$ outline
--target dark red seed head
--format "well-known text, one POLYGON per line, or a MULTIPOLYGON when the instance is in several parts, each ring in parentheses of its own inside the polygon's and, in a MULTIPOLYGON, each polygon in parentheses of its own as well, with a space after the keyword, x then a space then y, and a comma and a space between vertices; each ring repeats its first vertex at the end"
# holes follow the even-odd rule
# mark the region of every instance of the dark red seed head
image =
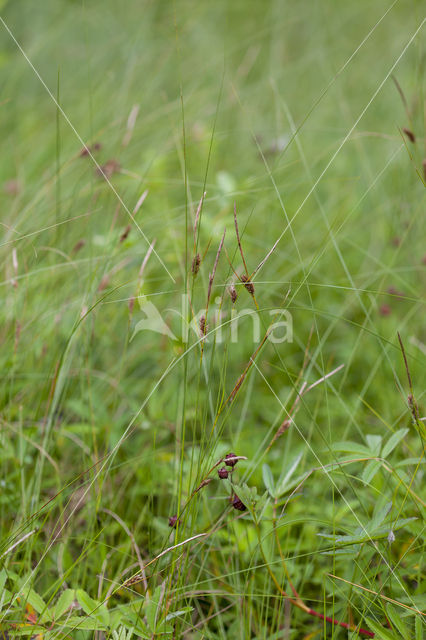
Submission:
POLYGON ((232 500, 232 504, 233 508, 240 511, 244 511, 248 509, 247 508, 244 504, 239 498, 236 494, 235 494, 232 500))
POLYGON ((224 461, 227 466, 233 467, 237 464, 238 460, 234 458, 236 458, 236 454, 234 453, 229 453, 225 456, 224 461))
POLYGON ((177 523, 181 524, 181 522, 178 518, 177 515, 172 515, 174 516, 169 517, 168 523, 170 528, 175 528, 177 523))
POLYGON ((220 479, 224 479, 228 478, 229 473, 226 467, 221 467, 223 468, 218 469, 218 475, 220 479))

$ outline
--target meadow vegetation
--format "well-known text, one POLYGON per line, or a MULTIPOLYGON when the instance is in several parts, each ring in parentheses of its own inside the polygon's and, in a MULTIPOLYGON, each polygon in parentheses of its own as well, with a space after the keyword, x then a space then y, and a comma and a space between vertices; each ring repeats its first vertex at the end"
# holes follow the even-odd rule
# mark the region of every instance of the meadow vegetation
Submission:
POLYGON ((171 1, 138 0, 0 0, 1 227, 0 596, 0 638, 127 640, 135 638, 274 640, 366 638, 420 640, 424 637, 425 393, 425 87, 424 4, 416 0, 357 2, 261 0, 171 1))

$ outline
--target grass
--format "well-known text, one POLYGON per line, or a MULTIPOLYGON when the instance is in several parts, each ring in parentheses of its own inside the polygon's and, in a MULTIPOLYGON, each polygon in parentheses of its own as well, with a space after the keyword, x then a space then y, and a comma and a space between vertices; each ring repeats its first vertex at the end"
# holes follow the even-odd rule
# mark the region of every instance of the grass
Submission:
POLYGON ((2 266, 1 351, 0 637, 101 639, 162 638, 209 639, 422 638, 424 630, 424 442, 425 296, 424 193, 425 182, 424 11, 420 1, 342 3, 272 0, 204 3, 191 0, 151 2, 2 0, 0 8, 2 266), (235 466, 225 465, 230 452, 239 458, 235 466))

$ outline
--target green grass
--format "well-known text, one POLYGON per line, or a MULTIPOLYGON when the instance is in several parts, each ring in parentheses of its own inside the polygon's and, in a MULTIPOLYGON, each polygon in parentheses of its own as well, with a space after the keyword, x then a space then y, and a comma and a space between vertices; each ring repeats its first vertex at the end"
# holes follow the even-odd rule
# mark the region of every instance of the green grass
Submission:
POLYGON ((426 336, 424 322, 426 252, 424 238, 425 78, 424 11, 420 0, 346 3, 272 0, 196 1, 0 0, 1 258, 0 637, 86 640, 147 638, 228 639, 376 638, 421 640, 424 629, 424 441, 426 336), (291 314, 293 342, 264 340, 279 310, 291 314), (245 261, 255 288, 255 300, 232 272, 245 273, 234 226, 234 202, 245 261), (153 306, 175 337, 139 329, 153 306), (241 457, 229 479, 218 479, 219 462, 230 451, 241 457), (213 274, 204 345, 198 328, 213 274), (228 498, 235 492, 247 511, 234 510, 228 498), (185 343, 181 326, 198 314, 185 343), (202 262, 195 277, 190 267, 197 252, 202 262), (215 273, 214 265, 224 228, 227 232, 215 273), (233 282, 239 297, 233 306, 228 289, 233 282), (206 191, 194 236, 196 210, 206 191), (172 515, 180 515, 176 529, 167 524, 172 515), (247 315, 232 322, 231 309, 247 315), (83 142, 94 152, 82 156, 83 142), (414 143, 402 128, 415 133, 414 143))

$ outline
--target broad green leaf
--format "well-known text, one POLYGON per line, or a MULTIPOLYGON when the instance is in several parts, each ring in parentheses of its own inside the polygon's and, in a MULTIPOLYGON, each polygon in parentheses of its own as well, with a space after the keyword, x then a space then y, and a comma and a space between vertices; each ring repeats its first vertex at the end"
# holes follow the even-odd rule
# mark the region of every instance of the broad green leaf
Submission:
POLYGON ((106 606, 98 602, 90 597, 85 591, 81 589, 76 589, 76 597, 83 610, 86 614, 95 618, 99 622, 106 627, 109 621, 109 613, 106 606))
POLYGON ((403 466, 407 466, 414 465, 412 466, 422 465, 426 464, 426 460, 423 458, 413 457, 411 458, 407 458, 395 464, 395 468, 398 468, 403 466))
POLYGON ((263 464, 262 471, 263 479, 265 486, 267 489, 269 493, 272 498, 275 498, 275 492, 273 475, 271 469, 268 464, 263 464))
POLYGON ((60 595, 58 600, 53 609, 55 619, 60 618, 71 606, 76 597, 74 589, 65 589, 60 595))
POLYGON ((379 435, 374 435, 370 434, 366 436, 366 438, 367 444, 369 448, 372 455, 375 456, 379 456, 382 444, 382 437, 379 435))
POLYGON ((344 441, 342 442, 338 442, 331 445, 331 450, 335 452, 342 452, 349 453, 353 455, 360 455, 364 457, 371 457, 371 451, 369 448, 362 444, 351 441, 344 441))
MULTIPOLYGON (((13 631, 13 638, 26 636, 30 636, 30 637, 38 640, 38 634, 44 634, 45 632, 45 627, 38 625, 30 625, 28 626, 16 627, 13 631)), ((0 628, 0 633, 2 630, 0 628)), ((41 636, 43 639, 43 635, 41 636)))
POLYGON ((280 481, 279 486, 277 490, 277 496, 281 495, 288 490, 288 487, 290 480, 298 466, 302 457, 302 452, 295 457, 295 458, 286 473, 282 481, 280 481))
POLYGON ((167 622, 177 617, 193 611, 193 607, 187 606, 180 610, 171 613, 166 616, 165 621, 167 622))
POLYGON ((392 502, 387 502, 382 508, 379 503, 377 507, 374 511, 373 517, 367 528, 371 532, 375 531, 382 523, 390 511, 392 507, 392 502))
MULTIPOLYGON (((384 525, 379 527, 373 531, 369 531, 368 524, 365 529, 360 529, 353 535, 347 535, 335 536, 328 534, 318 533, 317 535, 332 541, 333 540, 338 544, 347 545, 358 544, 372 540, 377 540, 385 538, 389 535, 390 525, 384 525)), ((392 532, 402 528, 410 522, 415 520, 418 518, 413 517, 411 518, 397 520, 392 526, 392 532)))
POLYGON ((165 588, 165 584, 158 586, 155 590, 151 598, 147 601, 146 610, 146 614, 148 625, 153 632, 155 632, 158 622, 161 617, 161 606, 164 594, 165 588))
POLYGON ((372 481, 379 470, 381 466, 381 462, 374 460, 370 460, 365 467, 361 475, 361 480, 365 483, 363 484, 368 484, 372 481))
POLYGON ((390 620, 393 625, 401 634, 403 638, 408 640, 411 636, 407 626, 400 616, 396 608, 388 604, 386 607, 387 614, 390 620))
POLYGON ((415 624, 416 640, 422 640, 423 638, 423 633, 424 627, 423 622, 420 615, 417 615, 415 620, 415 624))
POLYGON ((90 630, 106 630, 106 625, 102 625, 96 618, 89 616, 70 616, 69 618, 65 617, 60 623, 61 627, 73 629, 90 630))
POLYGON ((7 578, 7 574, 3 568, 0 572, 0 612, 3 607, 4 602, 8 602, 9 598, 7 595, 7 591, 4 587, 7 578))
POLYGON ((46 604, 42 597, 34 591, 34 589, 25 586, 22 590, 22 599, 27 603, 32 606, 35 611, 39 614, 42 614, 42 620, 38 620, 41 622, 52 619, 52 614, 48 609, 46 604))
MULTIPOLYGON (((372 630, 377 638, 381 640, 401 640, 401 637, 390 630, 385 628, 381 625, 374 621, 368 619, 367 621, 368 625, 372 630)), ((409 640, 408 637, 403 640, 409 640)))
POLYGON ((0 572, 0 593, 1 593, 5 584, 7 577, 6 571, 3 568, 0 572))
POLYGON ((153 634, 143 622, 140 618, 140 615, 132 611, 122 618, 121 622, 129 629, 133 629, 133 633, 138 637, 148 639, 152 638, 153 634))
POLYGON ((399 443, 408 433, 409 429, 405 428, 397 431, 391 436, 384 446, 382 450, 381 457, 386 458, 390 454, 399 443))

